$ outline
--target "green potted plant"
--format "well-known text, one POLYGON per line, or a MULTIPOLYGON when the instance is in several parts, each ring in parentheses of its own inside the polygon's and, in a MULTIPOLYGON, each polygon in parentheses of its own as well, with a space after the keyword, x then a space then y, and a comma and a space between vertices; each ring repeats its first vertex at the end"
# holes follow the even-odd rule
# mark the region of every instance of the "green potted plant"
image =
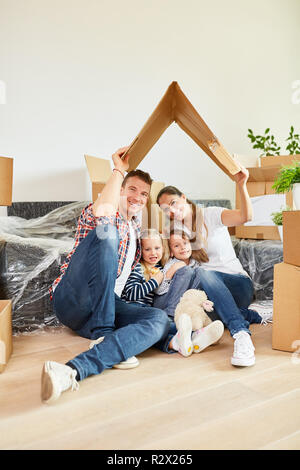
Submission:
POLYGON ((294 204, 296 208, 296 210, 300 210, 300 161, 295 161, 291 165, 283 166, 280 170, 278 175, 272 187, 274 188, 276 193, 285 193, 292 189, 293 197, 294 204))
POLYGON ((266 129, 263 135, 254 135, 252 129, 248 129, 248 136, 251 141, 252 145, 254 149, 260 149, 261 153, 259 156, 260 162, 260 166, 264 167, 268 166, 281 165, 286 165, 290 164, 295 160, 300 160, 300 138, 299 134, 295 133, 295 129, 291 125, 288 138, 284 140, 288 143, 287 144, 285 150, 290 154, 286 155, 280 155, 281 148, 275 140, 274 136, 270 132, 270 128, 266 129))
POLYGON ((264 156, 269 156, 280 155, 280 151, 281 147, 275 142, 274 136, 270 134, 270 128, 266 128, 264 135, 254 135, 252 130, 248 128, 248 136, 253 144, 253 148, 255 149, 259 149, 262 151, 259 157, 264 156))
POLYGON ((283 211, 287 211, 292 210, 291 208, 287 206, 285 209, 271 213, 271 217, 274 224, 277 225, 281 241, 283 241, 283 211))
POLYGON ((281 241, 283 241, 283 234, 282 217, 282 209, 281 211, 273 212, 271 215, 272 220, 275 225, 277 225, 281 241))

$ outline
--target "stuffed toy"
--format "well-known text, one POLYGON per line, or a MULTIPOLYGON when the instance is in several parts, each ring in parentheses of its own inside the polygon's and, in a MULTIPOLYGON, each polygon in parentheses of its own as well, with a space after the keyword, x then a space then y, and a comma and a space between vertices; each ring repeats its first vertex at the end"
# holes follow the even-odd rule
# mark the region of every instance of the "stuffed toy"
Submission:
POLYGON ((201 290, 193 289, 188 289, 181 298, 176 308, 175 312, 174 319, 177 329, 179 329, 179 320, 180 316, 184 314, 188 315, 191 319, 192 323, 192 331, 198 330, 210 324, 212 321, 206 313, 213 311, 213 302, 209 301, 205 292, 201 290))

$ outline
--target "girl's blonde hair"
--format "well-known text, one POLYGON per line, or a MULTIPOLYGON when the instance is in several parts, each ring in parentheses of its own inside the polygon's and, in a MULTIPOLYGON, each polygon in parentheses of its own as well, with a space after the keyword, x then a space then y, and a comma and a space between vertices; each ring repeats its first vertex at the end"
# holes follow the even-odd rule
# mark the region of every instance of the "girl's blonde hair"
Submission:
MULTIPOLYGON (((159 238, 161 242, 162 246, 163 254, 161 261, 160 261, 163 267, 167 261, 169 257, 166 258, 165 250, 167 245, 166 240, 164 240, 158 230, 151 228, 147 229, 144 229, 141 233, 140 239, 159 238)), ((145 263, 141 260, 140 263, 142 267, 144 276, 147 282, 149 280, 152 274, 151 270, 154 268, 151 268, 145 263)))
MULTIPOLYGON (((192 228, 188 227, 194 235, 194 237, 188 237, 186 232, 180 231, 183 234, 189 239, 191 243, 200 243, 201 246, 207 246, 207 233, 208 235, 207 227, 204 221, 203 212, 198 206, 194 203, 188 199, 186 199, 187 204, 191 205, 192 211, 192 228), (205 236, 202 235, 203 226, 205 231, 205 236)), ((181 197, 184 194, 174 186, 168 186, 161 189, 157 196, 156 202, 159 204, 159 199, 163 194, 174 195, 181 197)), ((199 262, 208 262, 209 260, 207 253, 205 248, 200 248, 192 250, 192 257, 199 262)), ((175 230, 171 227, 171 232, 175 230)))

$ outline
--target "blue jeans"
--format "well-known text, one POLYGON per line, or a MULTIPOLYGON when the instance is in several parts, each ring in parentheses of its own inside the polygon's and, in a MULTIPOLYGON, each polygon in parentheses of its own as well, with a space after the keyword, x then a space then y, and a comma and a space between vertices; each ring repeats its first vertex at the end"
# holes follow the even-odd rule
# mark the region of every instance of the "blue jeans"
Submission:
POLYGON ((174 353, 175 351, 169 349, 169 344, 174 335, 176 334, 177 330, 174 320, 175 309, 185 291, 192 288, 195 276, 195 272, 193 268, 187 266, 179 269, 173 276, 168 292, 162 295, 155 295, 153 305, 156 308, 163 309, 168 314, 169 322, 169 328, 168 335, 156 344, 156 347, 167 353, 174 353))
POLYGON ((105 337, 104 341, 91 349, 80 354, 69 362, 76 367, 81 380, 90 375, 98 374, 106 369, 146 350, 167 335, 169 328, 169 322, 166 314, 161 310, 135 303, 128 303, 120 299, 114 292, 115 281, 117 276, 119 239, 117 228, 110 224, 99 226, 90 232, 79 245, 71 258, 68 268, 54 292, 53 299, 53 306, 59 320, 78 334, 86 338, 95 339, 101 336, 105 337))
POLYGON ((189 266, 185 266, 176 271, 172 279, 168 292, 162 295, 155 295, 154 298, 153 306, 157 308, 163 309, 170 317, 174 317, 176 307, 178 304, 182 295, 183 295, 186 290, 190 289, 194 282, 195 276, 195 270, 189 266))
MULTIPOLYGON (((170 285, 169 291, 161 296, 155 296, 154 305, 157 308, 163 309, 167 312, 169 316, 174 316, 175 309, 185 291, 189 289, 201 289, 205 291, 209 299, 214 302, 214 311, 207 314, 212 320, 221 319, 232 335, 241 330, 246 330, 250 335, 249 325, 253 323, 260 323, 262 319, 257 312, 248 308, 253 298, 253 283, 249 277, 241 274, 229 274, 216 271, 211 271, 198 267, 195 268, 185 267, 180 269, 176 272, 170 285)), ((172 325, 172 332, 175 330, 172 325)))
POLYGON ((214 308, 218 316, 229 330, 232 336, 239 331, 243 330, 251 334, 248 327, 252 323, 261 323, 262 318, 257 312, 248 308, 253 298, 253 285, 252 281, 249 277, 242 274, 230 274, 217 271, 206 270, 200 267, 196 267, 195 271, 194 288, 198 288, 204 290, 210 300, 214 302, 214 308))

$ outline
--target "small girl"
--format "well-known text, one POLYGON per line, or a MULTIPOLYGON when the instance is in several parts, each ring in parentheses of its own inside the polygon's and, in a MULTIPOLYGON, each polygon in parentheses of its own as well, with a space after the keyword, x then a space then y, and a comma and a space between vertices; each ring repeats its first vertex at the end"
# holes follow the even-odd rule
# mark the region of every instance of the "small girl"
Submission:
MULTIPOLYGON (((190 266, 197 262, 191 258, 191 250, 189 241, 187 237, 180 240, 174 232, 170 241, 170 247, 172 255, 177 257, 169 259, 170 254, 168 246, 162 238, 158 231, 154 229, 143 230, 141 235, 142 259, 134 269, 128 279, 123 291, 122 296, 124 300, 136 302, 153 306, 154 292, 161 289, 162 294, 167 293, 169 287, 174 274, 178 271, 184 274, 187 290, 192 279, 193 271, 190 266), (164 270, 159 264, 159 261, 164 266, 164 270)), ((170 322, 170 329, 167 337, 155 345, 160 349, 168 353, 176 351, 180 352, 183 356, 189 356, 193 351, 196 345, 195 351, 199 352, 220 339, 224 330, 222 322, 218 321, 214 322, 192 336, 191 325, 186 319, 182 319, 182 325, 180 325, 180 331, 177 331, 174 321, 174 313, 176 306, 180 299, 180 296, 174 306, 174 298, 170 299, 172 307, 168 310, 168 305, 164 301, 164 307, 160 307, 168 313, 170 322)), ((181 293, 183 284, 181 282, 181 293)), ((178 274, 175 278, 179 279, 178 274)))
POLYGON ((131 273, 122 292, 122 299, 152 306, 154 297, 154 291, 161 283, 163 279, 163 274, 159 263, 163 257, 163 241, 158 231, 154 229, 146 229, 141 234, 142 260, 136 266, 131 273))

